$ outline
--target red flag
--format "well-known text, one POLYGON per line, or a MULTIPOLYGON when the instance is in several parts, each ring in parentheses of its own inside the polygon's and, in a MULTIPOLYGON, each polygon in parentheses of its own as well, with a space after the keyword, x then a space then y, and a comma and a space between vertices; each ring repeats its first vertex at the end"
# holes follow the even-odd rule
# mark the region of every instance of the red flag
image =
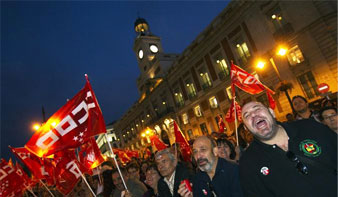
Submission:
POLYGON ((115 153, 123 164, 129 163, 131 160, 131 158, 127 155, 125 151, 120 149, 113 149, 114 155, 115 153))
POLYGON ((219 115, 218 116, 218 120, 219 132, 222 133, 224 132, 225 124, 222 117, 219 115))
POLYGON ((271 109, 275 109, 276 104, 275 101, 269 91, 266 91, 267 97, 268 97, 269 105, 271 109))
POLYGON ((28 149, 40 157, 49 155, 64 149, 77 147, 89 140, 90 137, 102 133, 106 132, 105 124, 103 118, 102 113, 88 79, 87 79, 85 87, 54 114, 32 137, 25 146, 28 149))
POLYGON ((232 83, 244 91, 251 94, 258 94, 265 90, 269 91, 270 93, 274 94, 274 92, 265 86, 258 80, 255 77, 244 70, 237 66, 232 63, 231 66, 231 79, 232 83))
POLYGON ((54 167, 50 160, 46 158, 43 159, 38 157, 27 150, 26 148, 22 147, 16 148, 10 147, 11 151, 24 163, 36 178, 41 179, 45 179, 49 185, 53 185, 55 183, 54 178, 54 167))
POLYGON ((83 171, 87 170, 77 161, 74 150, 64 150, 64 151, 56 153, 55 156, 55 161, 56 165, 55 172, 56 183, 56 187, 62 194, 66 195, 73 190, 74 186, 75 186, 81 177, 83 171))
POLYGON ((149 137, 151 138, 150 139, 153 146, 155 146, 158 151, 160 151, 167 148, 167 145, 159 139, 157 135, 153 135, 149 137))
POLYGON ((105 161, 95 140, 96 139, 92 137, 87 143, 81 146, 81 149, 79 153, 79 159, 82 165, 84 165, 91 173, 92 175, 92 169, 95 168, 105 161))
POLYGON ((3 158, 0 163, 0 196, 14 196, 19 193, 18 192, 19 187, 21 189, 24 183, 20 176, 16 173, 16 169, 12 166, 7 163, 3 158))
POLYGON ((186 162, 191 162, 191 150, 189 144, 182 133, 175 121, 174 122, 174 130, 176 141, 180 146, 181 151, 183 158, 186 162))
POLYGON ((19 177, 23 180, 23 185, 19 188, 16 189, 15 196, 23 196, 23 192, 27 189, 29 189, 36 184, 35 182, 31 180, 22 168, 20 164, 17 161, 16 164, 14 168, 16 169, 16 172, 19 177))
MULTIPOLYGON (((225 117, 225 119, 227 122, 231 122, 235 121, 234 110, 235 112, 234 103, 234 97, 231 102, 230 108, 229 108, 227 113, 225 117)), ((242 121, 241 114, 241 108, 239 104, 235 101, 236 110, 237 118, 238 121, 242 121)))
POLYGON ((139 152, 135 150, 134 151, 130 150, 126 150, 126 153, 128 157, 133 158, 131 157, 138 158, 139 158, 139 152))
POLYGON ((29 177, 22 168, 20 164, 17 161, 16 164, 16 173, 21 177, 24 182, 25 189, 26 187, 30 187, 34 185, 35 184, 29 177))

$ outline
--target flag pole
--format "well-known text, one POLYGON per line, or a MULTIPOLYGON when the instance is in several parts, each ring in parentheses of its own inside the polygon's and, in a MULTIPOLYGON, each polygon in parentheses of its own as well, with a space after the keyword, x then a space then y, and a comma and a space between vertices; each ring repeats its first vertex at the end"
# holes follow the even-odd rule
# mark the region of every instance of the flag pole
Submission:
POLYGON ((31 189, 32 188, 30 188, 26 186, 25 186, 28 191, 35 197, 37 197, 31 189))
POLYGON ((42 184, 47 190, 51 195, 51 196, 55 197, 53 194, 49 189, 43 182, 40 178, 40 181, 42 184))
POLYGON ((116 156, 113 151, 110 143, 108 139, 108 136, 106 132, 105 134, 106 140, 109 146, 111 153, 112 153, 115 164, 118 170, 118 172, 120 176, 124 186, 126 190, 128 190, 127 186, 120 170, 118 163, 116 159, 116 156))
POLYGON ((76 165, 78 170, 81 172, 81 176, 84 181, 89 189, 93 195, 95 197, 96 197, 96 195, 90 186, 86 179, 82 173, 79 169, 77 165, 76 165))
POLYGON ((91 192, 92 193, 94 197, 96 197, 96 195, 91 188, 89 184, 84 176, 82 172, 79 168, 78 165, 75 165, 77 169, 80 173, 82 178, 91 192))
POLYGON ((236 96, 235 95, 233 101, 234 99, 233 103, 234 101, 233 105, 234 105, 235 121, 235 125, 236 139, 237 146, 239 146, 238 136, 237 121, 237 114, 236 103, 235 98, 236 100, 236 96))

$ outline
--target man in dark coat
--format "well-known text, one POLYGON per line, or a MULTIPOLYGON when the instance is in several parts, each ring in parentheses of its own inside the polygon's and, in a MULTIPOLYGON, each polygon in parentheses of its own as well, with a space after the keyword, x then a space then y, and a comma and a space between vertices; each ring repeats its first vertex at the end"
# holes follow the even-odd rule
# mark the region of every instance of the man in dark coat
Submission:
POLYGON ((160 151, 156 153, 155 157, 155 161, 157 165, 158 169, 160 173, 163 177, 159 180, 158 185, 158 193, 160 197, 179 197, 179 196, 178 192, 177 194, 178 188, 182 180, 186 179, 190 179, 191 175, 191 174, 187 168, 182 164, 177 162, 177 157, 176 159, 174 155, 169 148, 160 151))

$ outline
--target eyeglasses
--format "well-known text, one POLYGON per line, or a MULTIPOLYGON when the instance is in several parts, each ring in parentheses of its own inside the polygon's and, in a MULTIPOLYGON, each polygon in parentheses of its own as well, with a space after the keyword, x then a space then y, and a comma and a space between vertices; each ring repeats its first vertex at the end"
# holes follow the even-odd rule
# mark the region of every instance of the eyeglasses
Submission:
POLYGON ((331 120, 329 119, 334 118, 338 115, 336 114, 330 114, 332 115, 324 116, 323 115, 323 119, 326 120, 331 120))
POLYGON ((296 163, 295 166, 298 170, 301 173, 305 175, 309 174, 308 173, 308 169, 307 166, 304 165, 293 152, 289 151, 287 151, 286 155, 289 160, 296 163))

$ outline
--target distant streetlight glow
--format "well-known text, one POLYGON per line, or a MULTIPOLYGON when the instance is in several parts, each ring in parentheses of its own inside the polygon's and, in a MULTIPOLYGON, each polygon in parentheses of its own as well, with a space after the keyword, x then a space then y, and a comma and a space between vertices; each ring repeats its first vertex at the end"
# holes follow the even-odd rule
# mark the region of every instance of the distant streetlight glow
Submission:
POLYGON ((260 69, 263 69, 265 65, 265 62, 261 61, 258 61, 256 67, 260 69))
POLYGON ((33 125, 33 130, 37 131, 38 130, 39 130, 41 126, 39 125, 41 124, 36 123, 34 124, 33 125))
POLYGON ((146 134, 144 133, 141 134, 142 137, 146 137, 146 134))
POLYGON ((287 53, 287 49, 283 47, 280 47, 278 50, 277 54, 281 56, 283 56, 287 53))

